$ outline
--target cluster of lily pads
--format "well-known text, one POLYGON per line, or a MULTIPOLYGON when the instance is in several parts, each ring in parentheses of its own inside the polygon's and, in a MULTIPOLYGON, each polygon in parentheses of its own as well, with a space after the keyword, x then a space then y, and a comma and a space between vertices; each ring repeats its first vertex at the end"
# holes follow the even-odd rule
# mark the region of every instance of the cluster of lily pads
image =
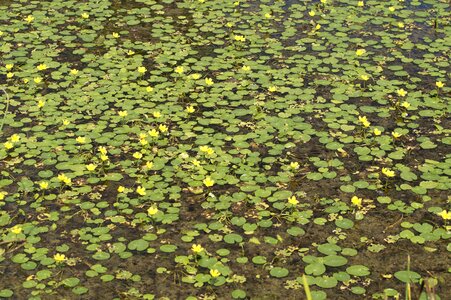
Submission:
POLYGON ((0 298, 23 299, 65 298, 70 299, 320 299, 382 299, 395 298, 445 299, 449 288, 449 267, 443 265, 451 250, 450 168, 449 71, 450 6, 445 0, 380 1, 328 0, 313 1, 271 0, 253 1, 190 0, 0 1, 0 276, 0 298))

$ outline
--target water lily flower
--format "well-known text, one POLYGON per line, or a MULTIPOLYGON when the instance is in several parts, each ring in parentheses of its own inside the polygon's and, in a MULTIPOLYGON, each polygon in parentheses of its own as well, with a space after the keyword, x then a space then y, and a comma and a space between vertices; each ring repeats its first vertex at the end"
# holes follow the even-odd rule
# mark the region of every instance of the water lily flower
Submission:
POLYGON ((145 196, 146 194, 146 189, 144 187, 140 186, 138 186, 136 190, 136 193, 142 196, 145 196))
POLYGON ((128 114, 128 112, 126 111, 118 111, 118 115, 121 117, 126 117, 128 114))
POLYGON ((0 191, 0 200, 4 200, 6 195, 7 195, 7 192, 2 191, 1 193, 0 191))
POLYGON ((277 87, 275 86, 270 86, 268 89, 269 92, 276 92, 277 91, 277 87))
POLYGON ((100 158, 102 161, 107 161, 109 159, 107 155, 103 154, 102 155, 101 153, 100 158))
POLYGON ((10 138, 10 141, 14 143, 19 142, 20 138, 21 137, 17 134, 13 134, 10 138))
POLYGON ((356 197, 358 196, 353 196, 351 199, 351 203, 356 206, 359 207, 363 206, 362 205, 362 198, 356 197))
POLYGON ((451 220, 451 211, 448 212, 447 210, 444 210, 439 213, 436 213, 440 216, 445 220, 451 220))
POLYGON ((104 146, 100 146, 99 145, 98 150, 101 154, 106 155, 107 154, 107 150, 104 146))
POLYGON ((246 72, 251 70, 251 67, 249 66, 244 65, 242 68, 242 70, 246 72))
POLYGON ((199 253, 204 251, 205 249, 199 244, 193 244, 191 248, 192 251, 196 253, 199 253))
POLYGON ((203 181, 203 182, 206 187, 210 187, 214 185, 215 181, 209 176, 207 176, 203 181))
POLYGON ((189 105, 191 106, 187 106, 185 110, 186 112, 190 113, 194 113, 195 111, 195 109, 193 105, 189 105))
POLYGON ((364 49, 357 49, 355 53, 357 56, 361 56, 366 53, 366 50, 364 49))
POLYGON ((54 260, 58 263, 65 261, 67 259, 65 255, 64 254, 56 253, 53 257, 54 260))
POLYGON ((234 39, 237 41, 245 42, 246 40, 246 38, 242 35, 234 35, 234 39))
POLYGON ((41 99, 42 100, 39 100, 37 105, 39 109, 40 108, 41 108, 45 106, 45 101, 41 99))
POLYGON ((196 159, 193 159, 191 163, 195 166, 198 167, 200 167, 200 161, 196 159))
POLYGON ((369 127, 371 123, 367 120, 366 116, 359 116, 358 118, 359 120, 365 128, 369 127))
POLYGON ((291 162, 290 165, 291 168, 294 169, 298 169, 299 167, 299 163, 297 162, 291 162))
POLYGON ((147 136, 148 135, 144 132, 141 132, 139 135, 139 139, 145 139, 147 136))
POLYGON ((269 13, 267 13, 263 16, 266 16, 264 17, 268 19, 272 18, 272 15, 269 13))
POLYGON ((369 76, 366 74, 362 74, 360 77, 361 79, 365 81, 369 80, 369 76))
POLYGON ((76 141, 81 144, 82 144, 86 143, 86 139, 87 138, 83 137, 80 136, 76 138, 76 141))
POLYGON ((232 22, 228 22, 227 21, 226 26, 230 28, 231 26, 232 28, 233 24, 232 22))
POLYGON ((292 195, 294 196, 289 197, 288 199, 288 203, 294 206, 298 204, 299 202, 296 197, 297 196, 292 195))
POLYGON ((444 87, 444 83, 442 81, 438 81, 435 83, 438 88, 443 88, 444 87))
POLYGON ((159 132, 157 130, 153 129, 148 132, 148 133, 150 137, 154 137, 155 138, 159 136, 159 132))
POLYGON ((119 38, 120 37, 119 33, 113 32, 112 34, 113 38, 119 38))
POLYGON ((149 207, 147 211, 148 215, 151 216, 155 215, 159 211, 157 207, 155 205, 150 207, 149 207))
POLYGON ((405 90, 401 88, 402 89, 398 89, 396 92, 398 95, 403 97, 407 95, 407 91, 405 91, 405 90))
POLYGON ((35 18, 31 15, 29 15, 24 19, 27 23, 31 23, 34 19, 35 18))
POLYGON ((395 7, 391 6, 388 8, 390 12, 393 12, 397 9, 395 7))
POLYGON ((359 7, 363 7, 364 5, 364 1, 358 1, 357 6, 359 7))
POLYGON ((160 112, 159 111, 155 111, 152 113, 154 118, 160 118, 162 116, 160 112))
POLYGON ((205 78, 205 81, 206 85, 213 85, 214 83, 212 79, 210 78, 205 78))
POLYGON ((32 80, 37 84, 38 84, 42 82, 42 78, 40 77, 36 77, 32 80))
POLYGON ((138 72, 142 74, 143 74, 147 71, 146 67, 142 66, 138 67, 138 72))
POLYGON ((125 191, 125 187, 124 186, 120 186, 117 188, 117 192, 122 193, 125 191))
POLYGON ((381 135, 381 131, 377 128, 373 128, 375 129, 373 131, 374 135, 378 136, 381 135))
POLYGON ((131 56, 131 55, 135 54, 135 51, 131 50, 128 50, 127 53, 127 55, 131 56))
POLYGON ((14 144, 13 146, 13 143, 12 143, 8 141, 3 144, 4 148, 8 150, 12 148, 13 148, 14 144))
POLYGON ((79 70, 75 69, 71 69, 70 72, 71 75, 77 75, 79 72, 79 70))
POLYGON ((308 14, 312 17, 316 15, 315 11, 313 10, 309 11, 308 14))
POLYGON ((63 173, 62 173, 60 174, 59 174, 57 178, 58 178, 58 180, 66 184, 67 185, 71 185, 71 178, 70 178, 63 173))
POLYGON ((14 66, 14 64, 6 64, 5 66, 6 70, 11 70, 14 66))
POLYGON ((36 68, 38 69, 36 70, 42 71, 47 69, 47 68, 46 64, 39 64, 36 68))
POLYGON ((7 73, 7 78, 12 78, 14 75, 14 73, 10 72, 7 73))
POLYGON ((400 22, 398 22, 397 25, 399 28, 404 28, 404 23, 400 22))
POLYGON ((407 109, 408 108, 410 107, 410 103, 406 101, 405 101, 401 103, 401 106, 407 109))
POLYGON ((148 86, 147 88, 146 86, 146 91, 150 93, 151 92, 155 89, 154 88, 150 86, 148 86))
POLYGON ((315 30, 319 30, 321 27, 321 25, 320 24, 316 24, 315 29, 315 30))
POLYGON ((96 168, 98 166, 92 163, 91 163, 87 165, 86 164, 86 169, 89 171, 94 171, 96 168))
POLYGON ((145 139, 141 139, 139 140, 140 144, 144 146, 148 144, 148 141, 145 139))
POLYGON ((198 73, 194 73, 190 75, 190 79, 191 78, 195 80, 198 80, 201 76, 202 75, 198 73))
POLYGON ((184 67, 182 66, 178 66, 173 70, 177 73, 180 74, 184 73, 184 67))
POLYGON ((43 190, 48 189, 49 183, 45 181, 41 181, 39 184, 40 189, 43 190))
POLYGON ((89 18, 89 14, 85 12, 86 13, 82 13, 81 16, 84 20, 85 19, 89 18))
POLYGON ((16 225, 10 229, 12 233, 16 234, 20 234, 22 231, 22 227, 20 225, 16 225))
POLYGON ((392 134, 393 138, 395 138, 395 139, 400 137, 401 135, 402 137, 402 134, 395 131, 394 131, 390 134, 392 134))
POLYGON ((395 176, 395 172, 391 170, 388 168, 382 168, 382 172, 385 176, 389 177, 393 177, 395 176))
POLYGON ((133 155, 134 158, 137 159, 141 159, 143 155, 143 154, 139 152, 135 152, 133 155))
POLYGON ((153 162, 148 162, 150 161, 146 162, 145 168, 146 167, 148 169, 152 169, 153 165, 153 162))
POLYGON ((159 130, 163 133, 168 131, 168 126, 164 125, 165 124, 160 124, 158 128, 159 128, 159 130))
POLYGON ((211 269, 210 271, 210 275, 214 278, 218 277, 222 274, 216 269, 211 269))

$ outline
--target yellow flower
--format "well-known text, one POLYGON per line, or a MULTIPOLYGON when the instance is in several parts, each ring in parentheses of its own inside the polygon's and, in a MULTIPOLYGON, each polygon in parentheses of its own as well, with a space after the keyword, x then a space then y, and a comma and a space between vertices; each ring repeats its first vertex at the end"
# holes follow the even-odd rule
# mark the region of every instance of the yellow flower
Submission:
POLYGON ((17 134, 13 134, 10 138, 11 142, 15 143, 19 141, 20 140, 20 136, 17 134))
POLYGON ((157 130, 153 129, 148 132, 148 133, 150 137, 157 137, 159 136, 159 132, 157 130))
POLYGON ((272 15, 269 13, 267 13, 263 16, 266 16, 264 17, 268 19, 272 18, 272 15))
POLYGON ((370 122, 367 120, 366 116, 360 116, 358 117, 359 121, 359 123, 360 121, 365 128, 366 128, 370 126, 370 122))
POLYGON ((389 177, 393 177, 395 176, 395 172, 391 170, 388 168, 382 168, 382 172, 385 176, 389 177))
POLYGON ((4 33, 4 32, 0 30, 0 35, 1 37, 4 33))
POLYGON ((197 73, 193 73, 195 74, 191 74, 190 77, 195 80, 198 80, 201 76, 201 74, 197 73))
POLYGON ((36 67, 39 71, 46 70, 47 68, 46 64, 40 64, 36 67))
POLYGON ((357 56, 361 56, 366 53, 366 50, 364 49, 357 49, 355 53, 357 56))
POLYGON ((104 161, 108 160, 108 156, 104 154, 101 154, 100 157, 101 160, 104 161))
POLYGON ((205 81, 206 85, 213 85, 214 83, 212 79, 210 78, 205 78, 205 81))
POLYGON ((79 72, 79 70, 75 69, 71 69, 70 74, 73 75, 77 75, 79 72))
POLYGON ((291 162, 290 165, 291 168, 294 169, 298 169, 299 167, 299 163, 297 162, 291 162))
POLYGON ((35 18, 31 15, 29 15, 24 19, 27 23, 31 23, 34 19, 35 18))
POLYGON ((403 97, 407 95, 407 93, 404 89, 400 88, 402 89, 398 89, 396 92, 398 95, 403 97))
POLYGON ((44 190, 47 189, 48 189, 49 183, 45 181, 41 181, 39 184, 40 189, 44 190))
POLYGON ((159 126, 159 130, 163 133, 168 131, 168 126, 164 125, 165 124, 160 124, 159 126))
POLYGON ((80 136, 76 138, 76 141, 81 144, 82 144, 86 143, 86 139, 87 138, 83 137, 80 136))
POLYGON ((311 10, 311 12, 310 10, 308 14, 312 17, 316 15, 315 11, 311 10))
POLYGON ((29 82, 29 79, 28 78, 24 78, 23 81, 25 84, 29 82))
POLYGON ((135 152, 133 155, 134 158, 137 159, 141 159, 143 155, 143 154, 139 152, 135 152))
POLYGON ((101 154, 106 155, 107 154, 107 150, 104 146, 100 146, 99 145, 98 150, 101 154))
POLYGON ((178 66, 173 70, 177 73, 180 74, 184 73, 184 67, 182 66, 178 66))
POLYGON ((231 26, 232 28, 233 24, 232 22, 228 22, 227 21, 226 26, 230 28, 231 26))
POLYGON ((70 121, 66 119, 65 118, 62 122, 64 126, 66 126, 70 124, 70 121))
POLYGON ((381 131, 377 128, 373 128, 375 129, 373 131, 374 135, 378 136, 381 135, 381 131))
POLYGON ((401 103, 401 106, 407 109, 408 108, 410 107, 410 103, 406 101, 405 101, 401 103))
POLYGON ((211 269, 210 271, 210 275, 214 278, 218 277, 222 274, 216 269, 211 269))
POLYGON ((20 234, 22 231, 22 227, 20 225, 16 225, 10 229, 12 233, 16 234, 20 234))
POLYGON ((112 34, 113 38, 119 38, 120 37, 119 33, 113 32, 112 34))
POLYGON ((148 141, 144 138, 139 140, 140 144, 144 146, 148 144, 148 141))
POLYGON ((204 251, 204 248, 199 244, 193 244, 191 248, 192 251, 196 253, 199 253, 204 251))
POLYGON ((12 143, 8 141, 3 144, 5 149, 9 150, 9 149, 13 148, 13 143, 12 143))
POLYGON ((127 53, 127 55, 131 56, 132 55, 136 53, 132 50, 128 50, 127 53))
POLYGON ((67 259, 65 255, 63 254, 58 253, 54 255, 53 258, 57 263, 59 263, 65 261, 67 259))
POLYGON ((123 193, 125 191, 125 187, 123 186, 119 186, 117 189, 117 190, 119 193, 123 193))
POLYGON ((443 88, 444 87, 444 83, 440 81, 438 81, 435 83, 438 88, 443 88))
POLYGON ((186 112, 190 113, 194 113, 195 111, 195 109, 193 105, 189 105, 191 106, 187 106, 185 110, 186 112))
POLYGON ((151 86, 147 86, 149 87, 146 87, 146 91, 150 93, 151 92, 154 90, 151 86))
POLYGON ((139 195, 144 196, 146 195, 146 189, 144 187, 140 186, 138 186, 136 190, 136 191, 139 195))
POLYGON ((89 14, 85 12, 86 13, 82 13, 81 16, 84 20, 85 19, 89 18, 89 14))
POLYGON ((390 12, 394 12, 396 8, 392 6, 390 6, 389 9, 390 12))
POLYGON ((443 218, 445 220, 451 220, 451 211, 448 212, 447 210, 443 210, 442 212, 438 213, 437 214, 443 218))
POLYGON ((320 23, 319 25, 318 23, 315 27, 315 30, 319 30, 321 27, 320 23))
POLYGON ((359 7, 363 7, 364 5, 364 1, 358 1, 357 6, 359 7))
POLYGON ((327 0, 320 0, 321 3, 326 4, 327 2, 327 0))
POLYGON ((289 197, 288 199, 288 203, 294 206, 298 204, 299 202, 296 197, 297 196, 292 195, 294 196, 289 197))
POLYGON ((154 111, 153 113, 153 117, 156 118, 160 118, 162 116, 160 112, 158 111, 154 111))
POLYGON ((191 163, 195 166, 198 167, 200 166, 200 161, 196 160, 198 159, 193 159, 191 163))
POLYGON ((277 87, 276 86, 273 86, 269 87, 268 91, 270 92, 274 92, 277 91, 277 87))
POLYGON ((14 75, 14 73, 10 72, 7 73, 7 78, 12 78, 14 75))
POLYGON ((42 78, 40 77, 36 77, 32 80, 37 84, 38 84, 42 82, 42 78))
POLYGON ((244 65, 242 68, 243 71, 247 71, 246 72, 251 70, 251 67, 249 66, 244 65))
POLYGON ((0 192, 0 200, 4 200, 6 195, 7 195, 7 192, 0 192))
POLYGON ((398 22, 397 25, 399 28, 404 28, 404 23, 400 22, 398 22))
POLYGON ((366 74, 362 74, 360 77, 361 79, 365 81, 369 80, 369 76, 366 74))
POLYGON ((362 199, 357 197, 358 196, 353 196, 351 199, 352 204, 358 207, 361 207, 362 205, 362 199))
POLYGON ((14 66, 14 64, 6 64, 5 66, 6 70, 11 70, 14 66))
POLYGON ((146 67, 142 66, 140 67, 138 67, 138 72, 142 74, 146 72, 147 71, 146 67))
POLYGON ((121 117, 126 117, 128 114, 128 112, 126 111, 118 111, 118 115, 121 117))
POLYGON ((210 187, 214 185, 215 181, 213 179, 212 180, 210 176, 207 176, 203 181, 203 182, 206 187, 210 187))
POLYGON ((64 173, 58 175, 58 180, 65 183, 67 185, 71 185, 71 178, 67 177, 64 173))
POLYGON ((395 139, 400 137, 401 135, 402 137, 402 134, 395 131, 394 131, 390 134, 392 134, 393 138, 395 138, 395 139))
POLYGON ((242 42, 246 41, 246 38, 242 35, 234 35, 234 39, 237 41, 241 41, 242 42))
POLYGON ((159 211, 157 207, 156 206, 152 206, 148 208, 147 212, 149 216, 151 216, 155 215, 159 211))
POLYGON ((43 108, 41 107, 45 106, 45 101, 41 99, 42 100, 39 100, 37 105, 38 107, 39 108, 43 108))
POLYGON ((148 162, 150 161, 146 162, 145 168, 146 167, 148 169, 152 169, 153 165, 153 162, 148 162))
POLYGON ((98 166, 92 163, 91 163, 87 165, 86 164, 86 169, 89 171, 94 171, 96 168, 98 166))
POLYGON ((239 6, 240 2, 238 1, 236 1, 232 4, 234 4, 234 6, 239 6))

